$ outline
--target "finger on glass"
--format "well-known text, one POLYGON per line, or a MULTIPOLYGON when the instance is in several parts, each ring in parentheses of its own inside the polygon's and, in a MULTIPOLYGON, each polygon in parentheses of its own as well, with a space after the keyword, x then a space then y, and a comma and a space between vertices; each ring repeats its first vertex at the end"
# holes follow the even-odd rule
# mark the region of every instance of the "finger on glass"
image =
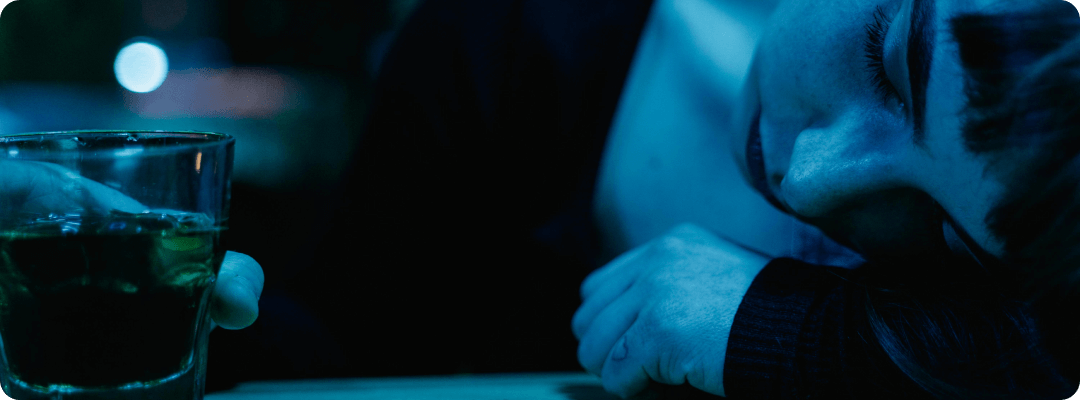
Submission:
POLYGON ((0 180, 0 350, 0 383, 9 396, 20 399, 199 399, 203 397, 207 343, 211 324, 209 306, 225 252, 220 243, 221 234, 227 227, 234 139, 227 135, 190 132, 79 131, 0 136, 0 165, 5 173, 0 180))
POLYGON ((263 288, 264 278, 262 270, 259 264, 249 256, 235 252, 228 252, 218 275, 218 280, 211 306, 212 325, 228 329, 241 329, 253 324, 258 315, 258 302, 263 288))

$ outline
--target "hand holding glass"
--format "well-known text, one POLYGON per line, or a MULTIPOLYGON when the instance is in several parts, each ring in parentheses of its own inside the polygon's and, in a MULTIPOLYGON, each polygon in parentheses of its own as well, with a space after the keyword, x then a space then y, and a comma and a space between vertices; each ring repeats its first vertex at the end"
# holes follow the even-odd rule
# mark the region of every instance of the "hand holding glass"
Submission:
POLYGON ((79 131, 0 136, 0 375, 0 382, 8 395, 17 398, 199 399, 203 397, 210 300, 225 251, 220 245, 220 234, 227 226, 234 138, 220 134, 182 132, 79 131))

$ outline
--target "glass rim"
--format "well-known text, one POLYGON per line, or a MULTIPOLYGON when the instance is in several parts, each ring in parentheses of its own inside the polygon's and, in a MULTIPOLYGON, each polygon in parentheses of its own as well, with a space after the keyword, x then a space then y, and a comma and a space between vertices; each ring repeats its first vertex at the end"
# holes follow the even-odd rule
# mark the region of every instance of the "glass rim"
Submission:
MULTIPOLYGON (((144 146, 138 154, 140 156, 172 153, 181 149, 198 149, 235 143, 235 137, 229 134, 206 131, 182 130, 148 130, 93 129, 89 130, 76 130, 33 132, 10 134, 0 134, 0 150, 8 144, 14 144, 29 138, 40 137, 44 140, 59 140, 65 137, 127 135, 135 134, 140 135, 146 134, 166 136, 173 134, 202 136, 208 139, 199 143, 172 144, 153 146, 144 146)), ((31 156, 40 155, 79 154, 85 155, 112 150, 123 151, 124 147, 112 148, 96 149, 90 152, 77 148, 66 150, 19 149, 18 154, 31 156)), ((9 158, 7 152, 0 152, 0 159, 9 158)), ((115 157, 109 154, 102 157, 115 157)))

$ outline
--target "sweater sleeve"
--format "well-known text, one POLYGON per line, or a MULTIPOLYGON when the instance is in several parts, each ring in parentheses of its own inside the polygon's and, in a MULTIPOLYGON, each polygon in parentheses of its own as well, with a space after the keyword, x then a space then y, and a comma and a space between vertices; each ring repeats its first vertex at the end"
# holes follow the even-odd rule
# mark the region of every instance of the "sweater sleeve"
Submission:
MULTIPOLYGON (((781 258, 771 262, 755 279, 739 307, 730 333, 724 370, 724 384, 728 397, 736 398, 919 399, 935 397, 901 370, 880 344, 868 318, 867 291, 849 279, 852 270, 810 265, 791 259, 781 258)), ((1003 335, 1011 326, 1000 321, 1015 322, 1016 315, 1003 310, 955 309, 941 307, 949 318, 951 333, 942 333, 947 340, 952 338, 973 339, 969 344, 977 344, 975 351, 947 342, 942 348, 918 347, 919 341, 911 341, 908 356, 920 361, 936 360, 932 376, 948 383, 961 383, 965 390, 950 398, 965 398, 975 393, 981 398, 1063 399, 1075 393, 1078 382, 1063 378, 1057 366, 1037 344, 1027 341, 1038 336, 1003 335), (1002 355, 1021 357, 999 369, 984 363, 1002 355), (997 352, 1014 346, 1018 340, 999 340, 1022 337, 1029 347, 1022 353, 997 352), (957 373, 958 381, 938 373, 943 367, 957 373), (939 359, 918 359, 931 354, 939 359)), ((900 321, 913 330, 933 331, 908 315, 882 313, 880 317, 888 323, 900 321)), ((934 302, 931 298, 911 300, 913 305, 934 302)), ((930 338, 915 333, 911 338, 930 338)))

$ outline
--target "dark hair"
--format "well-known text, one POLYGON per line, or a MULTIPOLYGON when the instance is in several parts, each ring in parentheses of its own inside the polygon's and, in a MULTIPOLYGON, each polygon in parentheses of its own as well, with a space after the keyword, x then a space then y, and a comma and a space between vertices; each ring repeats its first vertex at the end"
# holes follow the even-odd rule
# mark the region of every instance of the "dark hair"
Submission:
MULTIPOLYGON (((1066 381, 1078 378, 1070 343, 1079 331, 1066 311, 1076 311, 1080 297, 1080 18, 1067 1, 1048 3, 1029 13, 999 14, 965 14, 949 20, 966 76, 965 85, 968 105, 962 117, 965 145, 971 152, 989 157, 991 172, 1004 179, 1011 191, 986 217, 991 232, 1006 243, 1001 272, 973 269, 960 274, 969 282, 950 281, 951 291, 941 291, 867 287, 867 314, 876 338, 894 363, 923 389, 941 398, 1040 398, 1053 378, 1036 378, 1040 363, 1060 366, 1066 381), (1053 357, 1041 353, 1041 343, 1053 357)), ((942 268, 954 270, 964 262, 945 257, 942 268)))

